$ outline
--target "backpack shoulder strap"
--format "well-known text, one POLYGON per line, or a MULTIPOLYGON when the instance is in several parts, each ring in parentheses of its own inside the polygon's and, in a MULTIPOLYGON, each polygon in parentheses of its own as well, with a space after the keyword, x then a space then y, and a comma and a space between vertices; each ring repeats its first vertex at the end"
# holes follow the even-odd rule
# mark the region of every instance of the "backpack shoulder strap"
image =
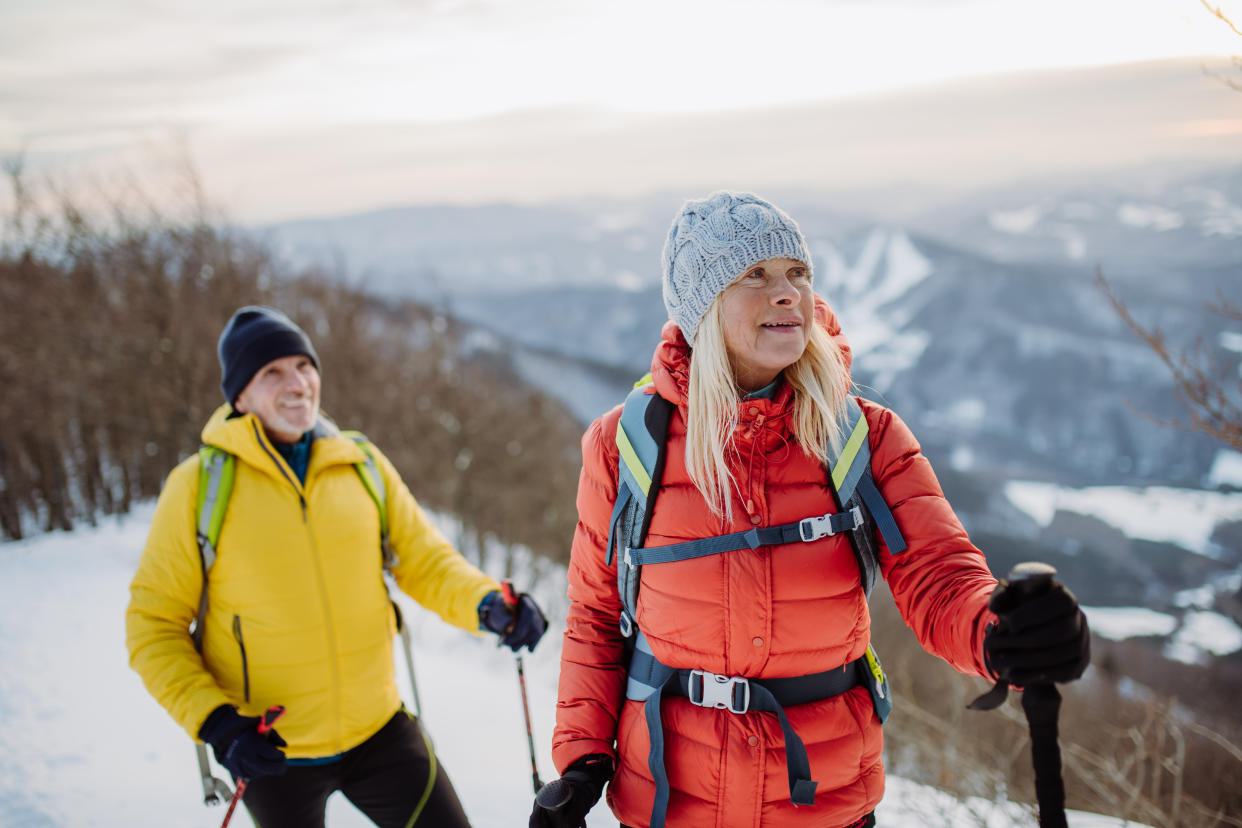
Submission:
POLYGON ((625 401, 615 437, 619 452, 617 496, 610 522, 605 561, 610 565, 615 554, 617 558, 618 588, 622 603, 621 629, 628 638, 632 633, 641 568, 632 562, 627 552, 628 548, 641 546, 648 530, 665 463, 667 428, 673 405, 655 393, 647 393, 648 384, 641 384, 629 393, 625 401))
POLYGON ((863 525, 850 533, 850 538, 859 566, 864 589, 868 597, 880 577, 879 557, 874 535, 877 530, 894 556, 906 550, 906 543, 889 508, 876 485, 871 467, 871 455, 869 445, 869 427, 856 398, 848 397, 847 404, 846 440, 839 455, 834 456, 832 449, 828 448, 830 476, 838 508, 843 511, 852 508, 860 508, 864 518, 863 525))
POLYGON ((386 486, 375 459, 374 446, 360 431, 343 431, 342 436, 354 441, 366 456, 363 462, 355 464, 355 468, 364 486, 377 508, 379 516, 384 567, 390 572, 399 561, 389 542, 388 518, 386 496, 386 486))
POLYGON ((216 446, 204 445, 199 448, 199 478, 196 499, 196 542, 200 556, 202 583, 199 605, 191 635, 196 648, 201 650, 203 623, 207 606, 207 576, 216 559, 216 550, 222 525, 228 506, 233 486, 236 459, 234 455, 216 446))

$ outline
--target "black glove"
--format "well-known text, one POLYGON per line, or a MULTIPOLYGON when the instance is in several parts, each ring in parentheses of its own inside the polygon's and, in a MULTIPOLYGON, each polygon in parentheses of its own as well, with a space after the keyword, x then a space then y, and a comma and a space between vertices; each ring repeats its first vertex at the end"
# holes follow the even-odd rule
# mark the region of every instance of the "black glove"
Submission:
POLYGON ((1090 661, 1090 635, 1086 619, 1074 595, 1059 582, 1053 581, 1033 594, 1020 583, 1012 584, 1002 581, 989 598, 989 608, 998 615, 998 621, 987 629, 983 646, 985 661, 994 678, 1022 687, 1053 682, 1067 682, 1082 677, 1090 661))
POLYGON ((516 652, 523 646, 532 651, 546 630, 547 620, 531 596, 526 593, 518 594, 515 604, 507 604, 499 591, 493 591, 486 596, 479 608, 480 623, 485 628, 499 635, 502 643, 516 652))
POLYGON ((286 746, 286 742, 273 728, 262 734, 257 730, 261 717, 241 716, 233 705, 222 705, 211 713, 200 728, 199 739, 211 744, 217 761, 231 773, 235 779, 252 779, 264 776, 283 774, 287 769, 285 754, 279 749, 286 746))
POLYGON ((537 794, 529 822, 529 828, 586 828, 585 816, 600 798, 605 784, 611 779, 613 772, 613 762, 609 756, 602 754, 591 754, 574 761, 566 770, 563 776, 546 784, 537 794))

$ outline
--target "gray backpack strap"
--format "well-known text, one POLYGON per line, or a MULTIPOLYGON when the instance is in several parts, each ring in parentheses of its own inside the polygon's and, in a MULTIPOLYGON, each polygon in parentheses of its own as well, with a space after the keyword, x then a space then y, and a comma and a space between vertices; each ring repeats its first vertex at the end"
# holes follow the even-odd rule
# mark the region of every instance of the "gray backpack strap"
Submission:
POLYGON ((840 511, 860 510, 864 518, 863 525, 850 532, 851 543, 858 563, 863 587, 868 598, 880 577, 879 552, 875 537, 877 529, 893 555, 900 554, 907 546, 893 516, 875 484, 871 468, 871 455, 869 445, 869 427, 856 398, 848 397, 847 404, 846 441, 838 457, 828 447, 831 484, 840 511))
POLYGON ((628 553, 629 548, 641 546, 648 531, 665 459, 667 428, 673 405, 656 394, 646 393, 647 385, 634 388, 626 398, 616 434, 616 441, 619 452, 617 498, 611 518, 606 553, 606 563, 610 564, 614 555, 617 559, 617 581, 622 610, 619 622, 623 634, 628 638, 633 635, 637 596, 641 575, 641 566, 635 564, 628 553))

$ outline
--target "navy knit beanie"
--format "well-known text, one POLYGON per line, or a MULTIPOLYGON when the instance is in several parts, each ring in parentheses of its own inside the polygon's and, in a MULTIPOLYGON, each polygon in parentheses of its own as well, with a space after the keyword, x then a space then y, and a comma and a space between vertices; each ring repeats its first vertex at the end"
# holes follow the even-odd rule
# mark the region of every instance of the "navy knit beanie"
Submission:
POLYGON ((222 372, 221 387, 227 402, 233 403, 260 369, 273 360, 294 355, 306 355, 319 370, 319 360, 312 344, 304 331, 279 310, 261 306, 247 306, 236 311, 223 330, 218 343, 218 355, 222 372))

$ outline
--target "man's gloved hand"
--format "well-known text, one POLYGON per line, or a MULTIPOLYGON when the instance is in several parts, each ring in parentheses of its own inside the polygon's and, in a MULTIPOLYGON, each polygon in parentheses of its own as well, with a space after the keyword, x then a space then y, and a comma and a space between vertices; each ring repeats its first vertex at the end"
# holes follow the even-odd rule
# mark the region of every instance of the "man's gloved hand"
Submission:
POLYGON ((610 780, 613 774, 613 761, 609 756, 602 754, 591 754, 574 761, 566 770, 563 776, 544 785, 537 795, 529 822, 529 828, 586 828, 585 816, 600 798, 605 784, 610 780))
POLYGON ((1054 581, 1034 594, 1015 584, 1002 581, 989 598, 989 608, 998 615, 998 621, 987 629, 983 646, 985 661, 995 678, 1022 687, 1053 682, 1067 682, 1082 677, 1090 661, 1090 635, 1086 619, 1074 595, 1059 582, 1054 581))
POLYGON ((546 618, 531 596, 526 593, 516 594, 514 603, 507 603, 500 591, 493 591, 486 596, 479 606, 480 626, 499 635, 502 643, 516 652, 523 646, 532 651, 546 630, 547 624, 546 618))
POLYGON ((252 779, 264 776, 283 774, 287 769, 285 754, 280 749, 288 743, 273 729, 259 734, 258 726, 262 719, 256 716, 241 716, 233 705, 222 705, 211 712, 199 730, 199 739, 211 744, 217 761, 231 773, 235 779, 252 779))

